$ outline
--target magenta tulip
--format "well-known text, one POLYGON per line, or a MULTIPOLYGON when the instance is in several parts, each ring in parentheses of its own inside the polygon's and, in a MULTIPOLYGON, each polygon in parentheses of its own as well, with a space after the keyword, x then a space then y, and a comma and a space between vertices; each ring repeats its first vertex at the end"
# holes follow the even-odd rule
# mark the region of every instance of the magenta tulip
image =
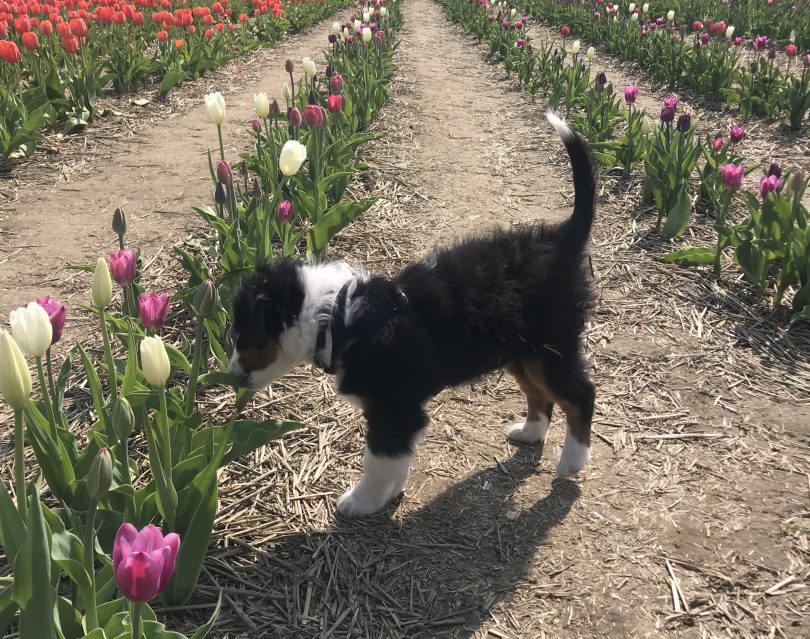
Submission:
POLYGON ((343 80, 342 76, 338 73, 333 73, 330 79, 330 88, 332 93, 337 95, 341 93, 343 89, 343 80))
POLYGON ((670 96, 664 98, 663 101, 664 107, 668 107, 672 108, 673 112, 676 110, 680 100, 679 96, 670 96))
POLYGON ((730 129, 730 136, 731 142, 735 144, 741 141, 745 134, 745 128, 737 125, 733 124, 730 129))
POLYGON ((232 171, 230 166, 228 162, 222 159, 216 166, 216 173, 218 181, 226 186, 230 186, 232 183, 232 171))
POLYGON ((130 284, 134 281, 136 276, 137 256, 135 250, 121 250, 117 252, 109 254, 110 269, 113 279, 122 287, 130 284))
POLYGON ((139 297, 140 316, 143 326, 147 329, 156 332, 161 329, 165 321, 170 306, 169 297, 167 293, 158 294, 154 291, 149 293, 142 293, 139 297))
POLYGON ((713 151, 718 152, 723 148, 724 144, 724 139, 720 136, 718 136, 713 139, 712 143, 712 147, 713 151))
POLYGON ((297 108, 294 107, 288 111, 288 118, 289 124, 295 127, 300 127, 302 120, 301 111, 297 108))
POLYGON ((744 174, 744 166, 738 166, 732 163, 728 163, 720 166, 719 170, 721 174, 723 183, 726 188, 731 189, 739 187, 742 182, 744 174))
POLYGON ((113 548, 113 568, 116 581, 122 595, 129 600, 138 603, 145 603, 157 596, 166 586, 174 573, 176 559, 180 544, 180 538, 175 532, 164 536, 159 528, 150 524, 139 532, 131 523, 123 523, 116 535, 113 548))
POLYGON ((638 93, 638 89, 635 85, 624 86, 624 97, 627 104, 634 104, 637 98, 638 93))
POLYGON ((43 298, 37 298, 36 301, 48 314, 52 329, 52 335, 51 344, 57 343, 61 338, 66 318, 66 307, 48 295, 43 298))
POLYGON ((784 182, 774 175, 767 176, 763 176, 760 181, 759 190, 761 196, 763 200, 766 199, 769 193, 778 193, 782 188, 784 182))
POLYGON ((292 203, 288 200, 283 200, 278 204, 277 209, 277 213, 278 217, 282 222, 287 223, 291 222, 293 216, 292 211, 292 203))

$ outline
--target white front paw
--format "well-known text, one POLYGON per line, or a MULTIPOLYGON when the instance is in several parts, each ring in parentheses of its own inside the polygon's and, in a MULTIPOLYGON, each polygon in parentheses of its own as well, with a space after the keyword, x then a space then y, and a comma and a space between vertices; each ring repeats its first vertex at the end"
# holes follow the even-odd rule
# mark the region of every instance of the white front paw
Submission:
POLYGON ((549 426, 549 421, 547 417, 541 416, 540 420, 534 420, 517 423, 507 430, 507 437, 513 441, 521 443, 533 444, 538 442, 545 441, 549 426))
POLYGON ((370 491, 361 483, 356 486, 345 493, 338 502, 337 511, 341 515, 352 518, 356 518, 368 516, 376 513, 383 509, 388 500, 388 494, 378 491, 370 491))
POLYGON ((590 455, 590 447, 577 441, 574 437, 567 435, 564 447, 557 466, 557 476, 561 478, 567 478, 576 474, 582 470, 588 462, 590 455))

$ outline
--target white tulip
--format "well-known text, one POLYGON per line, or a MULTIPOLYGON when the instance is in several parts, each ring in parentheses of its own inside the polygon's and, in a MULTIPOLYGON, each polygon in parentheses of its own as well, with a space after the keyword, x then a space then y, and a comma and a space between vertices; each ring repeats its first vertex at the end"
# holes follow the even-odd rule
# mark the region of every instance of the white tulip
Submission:
POLYGON ((588 60, 591 61, 596 57, 596 53, 595 49, 592 45, 587 51, 586 55, 587 55, 588 60))
POLYGON ((288 177, 296 175, 303 163, 307 158, 306 146, 295 140, 288 140, 282 148, 279 161, 279 168, 283 174, 288 177))
POLYGON ((335 34, 339 34, 341 32, 342 28, 342 27, 341 23, 337 22, 333 22, 333 23, 332 27, 335 34))
POLYGON ((218 91, 204 96, 207 115, 210 121, 217 126, 221 126, 225 120, 226 114, 226 105, 224 97, 218 91))
POLYGON ((386 7, 382 7, 379 9, 379 13, 382 18, 386 17, 388 13, 388 9, 386 7))
POLYGON ((631 21, 636 22, 638 21, 638 14, 634 13, 632 13, 630 17, 631 21))
POLYGON ((353 24, 355 30, 359 29, 362 25, 361 21, 357 19, 356 18, 353 24))
POLYGON ((581 47, 580 46, 580 42, 579 40, 575 40, 572 45, 571 52, 575 55, 579 53, 581 47))
POLYGON ((369 23, 371 18, 371 14, 370 12, 367 12, 363 13, 363 22, 365 23, 369 23))
POLYGON ((288 102, 292 100, 292 92, 291 88, 289 84, 285 82, 283 85, 282 90, 282 94, 284 99, 288 102))
POLYGON ((30 371, 24 356, 16 342, 6 330, 0 330, 0 396, 15 410, 21 410, 32 393, 32 381, 30 371))
POLYGON ((162 388, 166 385, 170 372, 170 362, 164 345, 160 337, 156 336, 145 336, 140 345, 141 365, 144 376, 149 384, 156 388, 162 388))
POLYGON ((667 20, 671 22, 674 21, 675 14, 674 10, 670 10, 667 15, 667 20))
POLYGON ((729 26, 726 30, 725 35, 727 39, 730 39, 733 35, 735 30, 735 26, 729 26))
POLYGON ((645 14, 647 14, 649 10, 649 5, 648 3, 644 3, 642 7, 642 12, 645 14))
POLYGON ((631 13, 633 13, 635 9, 636 6, 635 3, 630 3, 628 10, 631 13))
POLYGON ((371 41, 372 37, 372 33, 370 28, 368 27, 364 27, 362 33, 362 37, 363 41, 367 43, 371 41))
POLYGON ((27 354, 34 357, 43 357, 51 346, 52 334, 52 328, 48 314, 38 303, 34 302, 22 307, 18 308, 10 312, 10 322, 12 334, 20 349, 27 354))
POLYGON ((254 102, 257 115, 262 119, 266 119, 269 115, 270 107, 269 99, 266 93, 262 92, 254 95, 254 102))
POLYGON ((618 20, 617 16, 615 14, 613 17, 613 22, 617 22, 618 20))
POLYGON ((510 17, 514 18, 517 13, 516 9, 512 8, 510 13, 510 17))
POLYGON ((302 61, 302 66, 305 74, 309 79, 315 76, 317 69, 314 61, 308 57, 304 57, 302 61))
POLYGON ((790 33, 789 38, 789 42, 794 43, 795 43, 796 34, 794 29, 790 33))
POLYGON ((342 34, 342 35, 344 39, 348 37, 350 35, 349 31, 347 27, 344 27, 342 34))
POLYGON ((95 308, 102 310, 109 304, 112 296, 112 280, 107 261, 103 258, 99 256, 93 276, 91 290, 92 301, 95 308))

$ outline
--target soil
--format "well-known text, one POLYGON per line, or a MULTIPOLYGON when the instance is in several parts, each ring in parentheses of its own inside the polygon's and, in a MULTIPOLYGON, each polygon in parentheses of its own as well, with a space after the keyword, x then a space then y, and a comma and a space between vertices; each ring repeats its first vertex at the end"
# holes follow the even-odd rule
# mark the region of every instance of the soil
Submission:
MULTIPOLYGON (((597 391, 592 462, 576 481, 557 481, 553 470, 565 431, 557 414, 544 450, 507 443, 503 430, 523 416, 524 400, 511 377, 499 373, 443 393, 427 407, 432 420, 402 499, 371 520, 350 521, 334 517, 336 499, 361 475, 363 416, 335 395, 330 380, 305 367, 295 371, 255 400, 255 411, 305 421, 307 427, 223 470, 215 543, 194 601, 180 609, 161 611, 182 627, 209 614, 219 588, 225 595, 216 637, 451 637, 455 638, 620 637, 810 637, 810 412, 808 335, 763 308, 751 306, 734 274, 719 288, 707 276, 655 262, 661 245, 639 203, 640 190, 605 178, 600 185, 599 212, 591 243, 599 304, 586 335, 586 349, 597 391)), ((545 120, 542 100, 532 103, 483 58, 482 51, 428 0, 407 0, 391 103, 373 127, 382 136, 366 150, 372 168, 357 188, 381 196, 376 207, 338 237, 330 253, 387 274, 456 237, 497 225, 565 219, 571 208, 570 168, 558 139, 545 120)), ((137 242, 152 256, 200 227, 189 209, 208 198, 206 148, 217 140, 199 105, 112 145, 108 159, 93 164, 90 175, 46 189, 20 189, 15 215, 6 215, 5 263, 0 274, 0 312, 43 292, 84 300, 84 283, 59 278, 64 261, 89 261, 112 245, 108 215, 117 204, 127 207, 137 242)), ((279 91, 283 58, 311 55, 322 48, 323 29, 316 29, 266 53, 267 76, 228 92, 230 152, 249 145, 244 125, 251 116, 254 91, 279 91)))

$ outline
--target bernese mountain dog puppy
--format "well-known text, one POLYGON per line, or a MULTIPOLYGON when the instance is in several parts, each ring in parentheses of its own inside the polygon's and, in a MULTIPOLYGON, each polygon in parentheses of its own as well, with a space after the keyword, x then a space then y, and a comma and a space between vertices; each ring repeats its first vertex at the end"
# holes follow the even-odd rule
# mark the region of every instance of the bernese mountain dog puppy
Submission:
POLYGON ((581 337, 593 299, 585 249, 594 217, 596 184, 595 171, 587 143, 554 114, 547 115, 565 145, 572 165, 575 199, 572 216, 559 225, 536 223, 472 236, 438 250, 389 279, 369 274, 342 262, 308 265, 284 259, 261 265, 235 296, 233 331, 235 346, 229 370, 253 390, 263 388, 301 363, 310 362, 335 375, 339 392, 362 409, 368 424, 363 479, 338 501, 337 511, 346 516, 365 516, 379 511, 403 490, 419 436, 428 423, 424 404, 446 387, 458 385, 505 366, 527 397, 527 419, 509 429, 508 436, 516 442, 537 443, 545 439, 555 403, 566 416, 567 430, 557 475, 566 478, 579 472, 588 461, 595 390, 588 376, 581 349, 581 337))

